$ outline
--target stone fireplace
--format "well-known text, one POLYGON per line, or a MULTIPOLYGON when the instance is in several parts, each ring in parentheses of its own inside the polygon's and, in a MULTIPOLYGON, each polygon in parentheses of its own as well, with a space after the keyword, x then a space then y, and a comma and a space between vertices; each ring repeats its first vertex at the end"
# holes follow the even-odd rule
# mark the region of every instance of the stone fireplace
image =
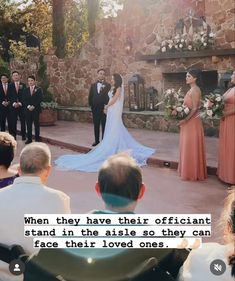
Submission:
MULTIPOLYGON (((181 87, 183 92, 187 92, 189 88, 188 85, 186 85, 185 81, 186 71, 181 71, 183 72, 173 72, 167 73, 163 72, 162 74, 163 78, 163 87, 164 91, 169 88, 174 88, 177 90, 181 87)), ((210 93, 218 87, 218 74, 217 70, 204 70, 206 71, 202 71, 202 91, 203 95, 210 93)))

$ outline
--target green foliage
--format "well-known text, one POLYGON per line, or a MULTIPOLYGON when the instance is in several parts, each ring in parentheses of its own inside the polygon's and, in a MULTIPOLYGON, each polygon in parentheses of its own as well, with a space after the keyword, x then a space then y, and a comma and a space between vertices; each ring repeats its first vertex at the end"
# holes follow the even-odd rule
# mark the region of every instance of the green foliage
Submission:
POLYGON ((0 56, 0 74, 5 74, 10 75, 10 73, 9 66, 7 62, 3 61, 3 60, 0 56))
POLYGON ((51 92, 47 90, 50 84, 47 75, 47 66, 45 62, 44 61, 44 56, 41 54, 39 58, 39 68, 37 74, 38 74, 39 82, 39 86, 42 88, 43 92, 43 102, 53 102, 54 100, 54 98, 51 92))

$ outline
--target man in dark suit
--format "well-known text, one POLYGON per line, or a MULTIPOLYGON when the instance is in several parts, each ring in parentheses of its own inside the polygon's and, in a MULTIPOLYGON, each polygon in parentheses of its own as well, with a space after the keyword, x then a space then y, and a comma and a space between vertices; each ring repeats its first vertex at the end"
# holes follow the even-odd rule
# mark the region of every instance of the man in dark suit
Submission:
POLYGON ((104 107, 108 102, 109 100, 108 93, 111 88, 111 86, 109 83, 105 82, 105 70, 100 68, 97 72, 98 76, 98 80, 97 82, 92 84, 90 88, 89 97, 89 106, 91 107, 93 118, 94 127, 95 141, 92 145, 92 146, 96 146, 99 142, 100 138, 100 124, 102 128, 102 138, 103 138, 105 127, 106 119, 106 115, 104 112, 104 107))
POLYGON ((10 100, 10 109, 12 124, 12 133, 16 140, 17 128, 17 120, 18 116, 19 116, 21 127, 21 132, 22 140, 26 140, 26 129, 25 114, 25 110, 23 106, 23 94, 26 87, 26 85, 20 81, 20 75, 18 71, 13 71, 12 74, 12 78, 13 82, 9 84, 10 100))
POLYGON ((42 101, 42 90, 41 88, 36 86, 36 82, 35 77, 32 75, 28 77, 28 83, 29 87, 26 88, 23 97, 23 101, 25 109, 26 116, 27 132, 27 138, 28 138, 25 144, 28 144, 32 142, 32 125, 34 122, 35 132, 35 141, 40 141, 40 133, 39 116, 41 111, 41 107, 40 105, 42 101))
POLYGON ((5 131, 6 129, 6 120, 7 122, 9 134, 10 133, 12 134, 11 126, 10 109, 10 94, 9 89, 8 78, 7 74, 3 74, 1 75, 0 90, 0 121, 1 131, 5 131))

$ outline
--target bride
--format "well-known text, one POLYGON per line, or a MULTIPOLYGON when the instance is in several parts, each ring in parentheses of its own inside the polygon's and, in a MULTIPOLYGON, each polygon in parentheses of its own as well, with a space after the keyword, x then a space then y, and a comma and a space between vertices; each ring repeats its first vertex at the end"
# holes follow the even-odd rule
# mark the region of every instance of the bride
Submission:
POLYGON ((107 113, 107 117, 103 141, 92 150, 86 154, 74 155, 65 155, 60 157, 55 161, 56 165, 67 170, 76 170, 88 172, 94 172, 98 171, 103 162, 110 156, 115 154, 121 151, 127 151, 137 162, 141 166, 146 164, 146 159, 156 151, 151 148, 142 145, 135 140, 129 133, 125 127, 122 120, 122 114, 124 98, 124 87, 122 83, 122 78, 119 74, 115 73, 112 77, 112 88, 109 93, 110 98, 109 103, 105 106, 105 110, 107 113))

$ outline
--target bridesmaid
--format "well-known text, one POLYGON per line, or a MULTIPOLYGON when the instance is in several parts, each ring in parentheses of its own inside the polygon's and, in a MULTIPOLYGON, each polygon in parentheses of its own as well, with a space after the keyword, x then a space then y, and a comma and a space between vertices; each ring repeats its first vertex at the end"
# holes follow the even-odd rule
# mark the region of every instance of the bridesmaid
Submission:
POLYGON ((180 128, 180 156, 178 169, 180 176, 183 180, 189 180, 194 181, 199 180, 203 180, 207 178, 207 174, 205 154, 204 133, 202 122, 199 116, 199 112, 201 95, 201 91, 198 85, 200 82, 201 75, 201 71, 196 69, 192 69, 187 72, 186 77, 186 82, 190 87, 190 89, 185 96, 184 100, 184 104, 190 108, 191 110, 187 117, 179 122, 180 128))
POLYGON ((235 184, 235 70, 231 77, 231 82, 234 86, 224 93, 223 98, 225 103, 224 114, 220 122, 219 139, 219 144, 218 167, 218 177, 223 181, 230 184, 235 184))

